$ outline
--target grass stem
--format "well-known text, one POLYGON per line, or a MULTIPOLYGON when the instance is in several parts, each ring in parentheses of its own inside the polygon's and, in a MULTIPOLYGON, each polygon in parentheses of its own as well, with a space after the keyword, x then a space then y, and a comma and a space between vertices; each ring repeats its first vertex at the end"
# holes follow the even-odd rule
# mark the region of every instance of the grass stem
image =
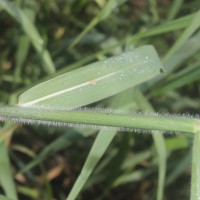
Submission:
POLYGON ((195 133, 198 126, 199 120, 191 117, 178 115, 171 115, 149 114, 140 114, 114 113, 106 110, 100 111, 93 111, 84 109, 66 110, 54 108, 30 107, 0 105, 0 121, 12 121, 17 123, 40 124, 56 126, 87 126, 101 128, 99 127, 118 128, 121 130, 143 129, 144 130, 159 130, 173 132, 180 132, 195 133))

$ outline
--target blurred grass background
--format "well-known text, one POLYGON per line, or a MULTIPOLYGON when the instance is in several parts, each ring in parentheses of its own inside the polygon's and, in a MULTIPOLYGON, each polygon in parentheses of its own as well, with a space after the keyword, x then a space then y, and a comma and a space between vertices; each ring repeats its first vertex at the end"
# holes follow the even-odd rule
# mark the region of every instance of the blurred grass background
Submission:
MULTIPOLYGON (((137 46, 151 44, 155 46, 161 58, 166 58, 172 47, 178 41, 184 30, 191 25, 194 14, 200 9, 200 1, 168 0, 108 0, 67 0, 39 0, 0 0, 0 102, 16 104, 18 95, 33 85, 57 75, 82 66, 82 65, 130 50, 137 46)), ((9 124, 2 124, 0 131, 0 140, 6 136, 11 169, 20 200, 38 199, 65 199, 79 174, 96 135, 97 131, 84 129, 60 128, 29 126, 16 126, 9 124), (21 170, 27 171, 22 174, 21 170), (32 161, 31 165, 27 165, 32 161)), ((117 135, 86 185, 85 190, 80 194, 79 199, 145 199, 156 199, 158 160, 151 134, 122 133, 117 135)), ((156 112, 192 115, 199 114, 200 102, 199 96, 200 92, 200 86, 199 27, 186 39, 181 47, 167 60, 162 60, 167 69, 166 74, 162 79, 142 85, 140 89, 144 94, 144 101, 149 101, 148 105, 142 102, 137 91, 133 94, 133 101, 132 110, 147 110, 152 106, 156 112)), ((190 173, 192 137, 188 134, 165 134, 165 141, 167 152, 167 173, 166 177, 164 199, 168 200, 179 199, 189 199, 190 191, 190 173)), ((107 99, 91 106, 109 107, 112 99, 107 99)), ((6 188, 2 186, 0 190, 0 194, 4 194, 6 188)), ((6 150, 3 148, 4 155, 6 161, 6 150)))

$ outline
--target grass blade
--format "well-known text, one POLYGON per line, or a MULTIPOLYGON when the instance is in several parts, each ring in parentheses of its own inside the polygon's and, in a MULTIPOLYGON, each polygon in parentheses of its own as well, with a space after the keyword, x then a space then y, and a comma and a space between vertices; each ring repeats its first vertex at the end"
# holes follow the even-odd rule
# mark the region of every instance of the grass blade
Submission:
POLYGON ((155 90, 154 94, 163 94, 167 92, 168 91, 173 90, 177 88, 183 87, 183 86, 191 83, 195 81, 199 80, 200 74, 200 63, 199 61, 189 66, 188 68, 184 69, 177 73, 173 75, 164 82, 159 88, 155 90))
MULTIPOLYGON (((158 171, 159 169, 158 180, 157 196, 157 200, 162 200, 164 196, 165 177, 166 173, 167 163, 166 164, 167 157, 167 153, 164 140, 164 136, 161 134, 153 134, 152 136, 154 140, 154 143, 156 148, 156 152, 158 156, 158 171)), ((154 133, 156 133, 155 131, 154 133)))
POLYGON ((174 45, 167 54, 163 60, 163 63, 166 63, 180 48, 188 39, 200 26, 200 11, 198 11, 195 15, 191 23, 188 28, 184 31, 180 38, 178 39, 174 45))
POLYGON ((114 6, 112 6, 116 3, 115 1, 117 0, 109 0, 104 6, 103 8, 95 18, 93 18, 93 19, 86 27, 76 38, 69 47, 69 49, 70 49, 74 48, 85 35, 100 22, 106 18, 107 18, 110 13, 111 13, 114 8, 114 6))
POLYGON ((175 17, 178 13, 183 3, 183 0, 175 0, 172 4, 171 8, 167 17, 168 22, 169 21, 175 18, 175 17))
POLYGON ((132 52, 127 52, 121 55, 110 58, 104 61, 100 61, 75 70, 57 77, 34 87, 22 94, 19 98, 19 105, 24 106, 33 106, 37 105, 44 106, 49 106, 58 107, 56 106, 78 107, 89 104, 94 102, 116 94, 133 86, 148 80, 154 77, 159 74, 162 67, 159 59, 156 52, 152 46, 143 46, 145 47, 138 48, 132 52))
POLYGON ((190 150, 186 155, 185 157, 178 161, 178 165, 177 163, 176 168, 175 167, 172 171, 167 177, 165 184, 165 186, 167 186, 171 184, 183 173, 191 166, 191 160, 192 154, 190 150))
POLYGON ((200 132, 199 130, 196 134, 195 132, 193 147, 192 164, 192 174, 191 189, 191 193, 190 200, 195 200, 200 199, 200 155, 200 132))
POLYGON ((24 31, 30 39, 38 54, 40 56, 44 63, 45 70, 50 74, 55 72, 55 67, 52 60, 50 55, 48 51, 45 49, 44 42, 42 38, 38 32, 36 28, 31 21, 27 15, 19 8, 13 3, 9 1, 5 0, 1 0, 0 2, 0 6, 8 12, 15 20, 19 22, 22 27, 24 31))
POLYGON ((89 177, 92 173, 95 167, 99 161, 100 159, 104 154, 116 134, 116 131, 103 130, 98 133, 98 134, 88 156, 80 174, 73 187, 68 197, 67 196, 67 200, 72 200, 76 199, 76 198, 86 183, 89 177))
POLYGON ((0 200, 14 200, 12 199, 2 195, 0 195, 0 200))
POLYGON ((14 182, 12 177, 12 173, 10 167, 10 163, 8 153, 8 151, 6 147, 4 142, 0 142, 0 175, 0 183, 5 192, 6 196, 14 200, 18 200, 14 182))
POLYGON ((168 32, 188 27, 191 24, 192 20, 196 13, 194 14, 192 14, 179 18, 165 23, 152 28, 146 31, 142 32, 140 32, 129 37, 124 39, 121 43, 126 43, 124 42, 130 43, 136 40, 141 40, 139 39, 145 38, 151 36, 153 36, 168 32))
MULTIPOLYGON (((110 144, 115 136, 117 132, 116 130, 101 130, 98 134, 95 140, 84 165, 81 172, 72 189, 70 192, 69 197, 68 195, 67 200, 72 200, 76 199, 78 195, 86 183, 90 175, 91 175, 97 164, 104 154, 110 144)), ((127 91, 125 94, 120 95, 116 97, 115 98, 111 105, 111 107, 119 107, 123 105, 125 101, 128 101, 127 98, 131 98, 131 97, 127 91)))
MULTIPOLYGON (((187 27, 191 22, 194 16, 194 14, 193 14, 183 17, 177 19, 158 26, 147 31, 139 33, 135 35, 129 37, 124 40, 123 40, 117 45, 118 46, 121 44, 127 43, 131 43, 134 40, 139 40, 146 37, 151 36, 157 35, 171 31, 187 27)), ((96 59, 98 54, 102 55, 101 54, 103 55, 107 53, 116 47, 116 45, 115 45, 111 47, 95 53, 88 57, 84 58, 81 60, 75 63, 65 67, 63 69, 59 70, 55 73, 48 76, 42 79, 37 83, 32 84, 27 87, 25 87, 21 89, 16 92, 17 96, 23 92, 29 89, 30 89, 30 87, 43 82, 49 79, 57 76, 75 69, 81 67, 81 66, 90 62, 96 59)), ((172 62, 170 65, 174 66, 174 64, 172 62)), ((190 47, 190 48, 194 46, 194 44, 190 47)), ((193 55, 193 51, 192 53, 189 55, 193 55)))
MULTIPOLYGON (((16 56, 16 67, 14 73, 14 78, 16 82, 20 80, 21 80, 21 74, 23 66, 24 65, 29 51, 30 45, 30 39, 24 32, 20 37, 19 39, 17 51, 16 56)), ((34 22, 35 18, 36 12, 37 7, 36 2, 31 0, 32 1, 28 1, 24 2, 23 9, 23 10, 26 14, 29 17, 30 21, 34 22)))
POLYGON ((156 0, 148 0, 150 8, 150 10, 152 14, 153 22, 156 23, 159 21, 159 15, 157 7, 157 3, 156 0))
MULTIPOLYGON (((158 177, 158 181, 157 196, 157 200, 162 200, 163 198, 164 193, 165 177, 167 164, 166 162, 167 156, 167 152, 165 144, 165 142, 163 134, 159 133, 158 131, 154 131, 152 135, 154 142, 155 147, 158 158, 158 170, 159 168, 158 177)), ((137 90, 135 97, 136 100, 140 106, 142 110, 144 110, 147 112, 154 112, 154 110, 150 103, 147 100, 139 90, 137 90)), ((168 126, 171 125, 169 122, 168 126)))
POLYGON ((163 65, 165 70, 165 73, 164 73, 158 77, 155 78, 149 81, 147 86, 144 82, 146 90, 147 89, 152 88, 155 84, 162 80, 166 77, 173 71, 174 71, 185 61, 191 57, 197 52, 200 50, 200 43, 198 42, 200 39, 200 32, 197 32, 195 35, 185 42, 185 44, 181 46, 181 48, 163 65), (190 51, 187 50, 190 49, 190 51))

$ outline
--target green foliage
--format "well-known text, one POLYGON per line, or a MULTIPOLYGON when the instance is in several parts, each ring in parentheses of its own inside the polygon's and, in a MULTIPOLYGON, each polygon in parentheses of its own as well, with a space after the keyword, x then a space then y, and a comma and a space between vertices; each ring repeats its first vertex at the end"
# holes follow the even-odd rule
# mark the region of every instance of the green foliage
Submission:
POLYGON ((13 179, 11 171, 11 168, 8 155, 7 149, 4 143, 2 141, 0 144, 0 158, 1 156, 0 163, 0 183, 4 190, 7 196, 8 197, 12 199, 17 199, 17 196, 14 184, 13 183, 13 179))
POLYGON ((188 199, 195 200, 200 197, 199 180, 200 163, 199 159, 200 141, 199 136, 200 124, 198 115, 200 107, 199 94, 200 60, 199 56, 200 44, 199 20, 200 16, 199 1, 185 1, 179 0, 171 1, 142 0, 138 1, 124 0, 99 0, 91 1, 87 0, 51 1, 19 0, 0 0, 0 103, 0 121, 2 121, 0 131, 0 199, 4 200, 43 199, 137 199, 188 199), (18 123, 12 125, 9 120, 18 123), (188 188, 191 184, 191 194, 188 188), (125 130, 135 129, 130 132, 125 130), (49 126, 38 126, 40 124, 49 126), (192 177, 190 182, 190 173, 192 177))
POLYGON ((24 106, 45 106, 56 107, 58 106, 68 108, 74 108, 86 105, 103 99, 118 93, 135 85, 141 83, 150 79, 159 74, 162 69, 162 67, 158 57, 153 47, 147 46, 136 49, 132 52, 127 52, 118 56, 116 56, 106 60, 97 62, 57 77, 30 89, 24 93, 19 97, 19 105, 24 106))

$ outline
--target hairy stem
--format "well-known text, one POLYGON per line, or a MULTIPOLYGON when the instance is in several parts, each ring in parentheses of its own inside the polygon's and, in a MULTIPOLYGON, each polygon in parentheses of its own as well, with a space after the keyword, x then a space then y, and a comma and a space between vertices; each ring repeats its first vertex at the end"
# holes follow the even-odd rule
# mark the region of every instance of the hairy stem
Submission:
POLYGON ((183 116, 168 115, 148 114, 138 114, 116 113, 105 111, 100 111, 77 110, 68 110, 53 108, 24 107, 18 106, 10 106, 0 105, 0 121, 12 121, 17 123, 40 124, 56 126, 75 126, 79 125, 96 127, 98 128, 103 127, 118 128, 122 130, 142 129, 147 130, 157 130, 183 132, 191 133, 195 133, 199 126, 199 119, 183 116))

